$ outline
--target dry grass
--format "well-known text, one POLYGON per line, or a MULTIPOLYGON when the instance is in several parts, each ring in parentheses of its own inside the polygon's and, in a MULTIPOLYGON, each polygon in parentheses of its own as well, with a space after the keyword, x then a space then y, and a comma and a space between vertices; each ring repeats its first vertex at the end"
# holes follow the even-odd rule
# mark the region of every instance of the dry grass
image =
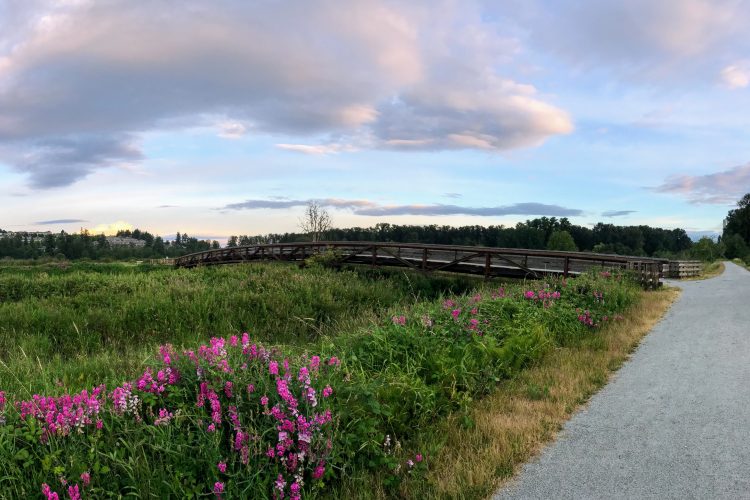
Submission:
POLYGON ((722 274, 725 270, 724 262, 720 261, 716 261, 708 263, 703 263, 703 267, 700 275, 693 277, 683 278, 679 281, 692 281, 709 279, 717 276, 722 274))
POLYGON ((610 325, 584 346, 558 349, 552 352, 536 366, 525 371, 515 380, 505 383, 492 395, 476 404, 472 416, 475 425, 467 428, 456 421, 449 420, 439 428, 433 437, 445 441, 441 451, 433 460, 427 482, 406 484, 403 493, 406 497, 485 498, 496 490, 555 437, 563 424, 577 408, 606 383, 612 372, 620 367, 641 340, 662 317, 679 294, 679 289, 668 288, 654 292, 643 292, 639 304, 634 307, 623 321, 610 325))

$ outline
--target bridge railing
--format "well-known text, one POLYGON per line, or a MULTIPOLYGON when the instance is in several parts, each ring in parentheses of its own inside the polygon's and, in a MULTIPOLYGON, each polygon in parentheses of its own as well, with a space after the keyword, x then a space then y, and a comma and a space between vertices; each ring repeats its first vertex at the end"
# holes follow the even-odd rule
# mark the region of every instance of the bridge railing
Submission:
POLYGON ((511 276, 537 278, 547 274, 577 275, 593 267, 629 269, 638 273, 646 286, 657 286, 663 276, 663 265, 667 260, 581 252, 569 252, 523 249, 406 243, 374 242, 338 242, 297 242, 229 247, 190 254, 175 259, 175 267, 188 267, 246 262, 258 260, 303 261, 310 256, 326 252, 333 252, 338 262, 388 266, 406 267, 423 271, 446 271, 490 276, 511 276))

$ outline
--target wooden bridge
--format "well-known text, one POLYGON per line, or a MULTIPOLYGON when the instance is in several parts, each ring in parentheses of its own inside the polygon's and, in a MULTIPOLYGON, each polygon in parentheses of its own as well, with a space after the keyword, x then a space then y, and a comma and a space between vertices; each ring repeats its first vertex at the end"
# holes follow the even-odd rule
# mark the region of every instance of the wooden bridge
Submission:
POLYGON ((304 261, 313 255, 329 252, 335 264, 349 263, 376 266, 404 267, 426 272, 440 271, 479 275, 486 277, 511 277, 535 279, 547 275, 575 276, 593 267, 612 269, 630 269, 638 272, 644 285, 651 287, 658 286, 663 275, 663 266, 668 260, 592 253, 445 245, 373 242, 297 242, 230 247, 200 252, 179 257, 174 260, 175 267, 190 267, 260 261, 304 261))

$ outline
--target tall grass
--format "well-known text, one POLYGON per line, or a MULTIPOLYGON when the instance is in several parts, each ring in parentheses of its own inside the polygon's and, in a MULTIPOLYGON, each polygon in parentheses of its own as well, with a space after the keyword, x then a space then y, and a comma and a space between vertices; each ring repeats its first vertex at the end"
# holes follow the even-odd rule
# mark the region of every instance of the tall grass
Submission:
POLYGON ((476 279, 443 276, 432 279, 418 274, 361 269, 336 272, 319 268, 301 270, 291 265, 256 264, 179 270, 157 266, 87 263, 62 264, 54 262, 40 265, 0 265, 0 359, 17 374, 4 388, 12 392, 22 389, 31 392, 49 388, 52 382, 70 389, 88 387, 96 383, 121 380, 123 374, 135 372, 159 344, 194 345, 213 336, 225 336, 248 331, 255 339, 274 344, 304 345, 323 336, 329 337, 356 330, 375 320, 381 310, 439 296, 445 293, 461 293, 476 286, 476 279))
MULTIPOLYGON (((556 351, 584 346, 595 351, 608 347, 601 329, 624 320, 622 314, 639 298, 639 287, 622 274, 593 273, 571 280, 558 279, 512 284, 378 271, 331 271, 320 268, 304 269, 267 265, 187 270, 133 268, 25 270, 18 272, 0 270, 2 339, 10 350, 3 354, 0 413, 0 495, 20 496, 38 493, 43 483, 59 490, 63 479, 98 495, 148 494, 153 496, 205 497, 222 490, 230 497, 273 497, 275 491, 291 492, 292 481, 308 497, 388 496, 436 491, 428 471, 441 463, 436 458, 453 453, 444 419, 465 430, 476 426, 474 404, 556 351), (31 393, 66 394, 107 382, 91 404, 91 392, 79 392, 77 398, 48 398, 31 393), (167 341, 193 350, 163 346, 156 361, 151 356, 156 344, 167 341), (313 438, 303 427, 316 418, 318 434, 313 438), (117 394, 128 393, 127 411, 117 394), (195 349, 208 336, 221 337, 195 349)), ((546 398, 551 389, 540 383, 527 391, 536 399, 546 398)))

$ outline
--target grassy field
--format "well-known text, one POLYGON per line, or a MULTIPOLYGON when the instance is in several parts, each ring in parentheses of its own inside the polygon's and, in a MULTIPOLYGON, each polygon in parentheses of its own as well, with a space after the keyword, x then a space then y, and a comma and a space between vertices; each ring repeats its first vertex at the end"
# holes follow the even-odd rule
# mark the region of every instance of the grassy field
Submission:
POLYGON ((211 267, 192 270, 129 264, 68 263, 20 264, 0 263, 0 358, 15 375, 4 387, 9 393, 64 389, 77 390, 104 382, 120 382, 123 375, 138 372, 160 344, 193 345, 211 338, 249 332, 254 339, 273 344, 305 345, 322 338, 356 330, 379 318, 384 310, 438 297, 444 294, 460 294, 477 286, 477 279, 443 276, 432 280, 416 274, 367 270, 334 273, 321 269, 300 270, 293 266, 267 264, 211 267))
POLYGON ((0 496, 24 497, 76 487, 95 497, 136 491, 143 497, 264 496, 311 497, 483 497, 551 435, 562 420, 614 370, 669 302, 670 292, 643 292, 623 274, 595 273, 572 280, 510 283, 451 277, 430 277, 397 271, 303 269, 270 264, 180 270, 119 264, 7 265, 0 266, 0 419, 0 496), (517 423, 503 432, 497 422, 517 423), (515 404, 524 396, 531 404, 515 404))

